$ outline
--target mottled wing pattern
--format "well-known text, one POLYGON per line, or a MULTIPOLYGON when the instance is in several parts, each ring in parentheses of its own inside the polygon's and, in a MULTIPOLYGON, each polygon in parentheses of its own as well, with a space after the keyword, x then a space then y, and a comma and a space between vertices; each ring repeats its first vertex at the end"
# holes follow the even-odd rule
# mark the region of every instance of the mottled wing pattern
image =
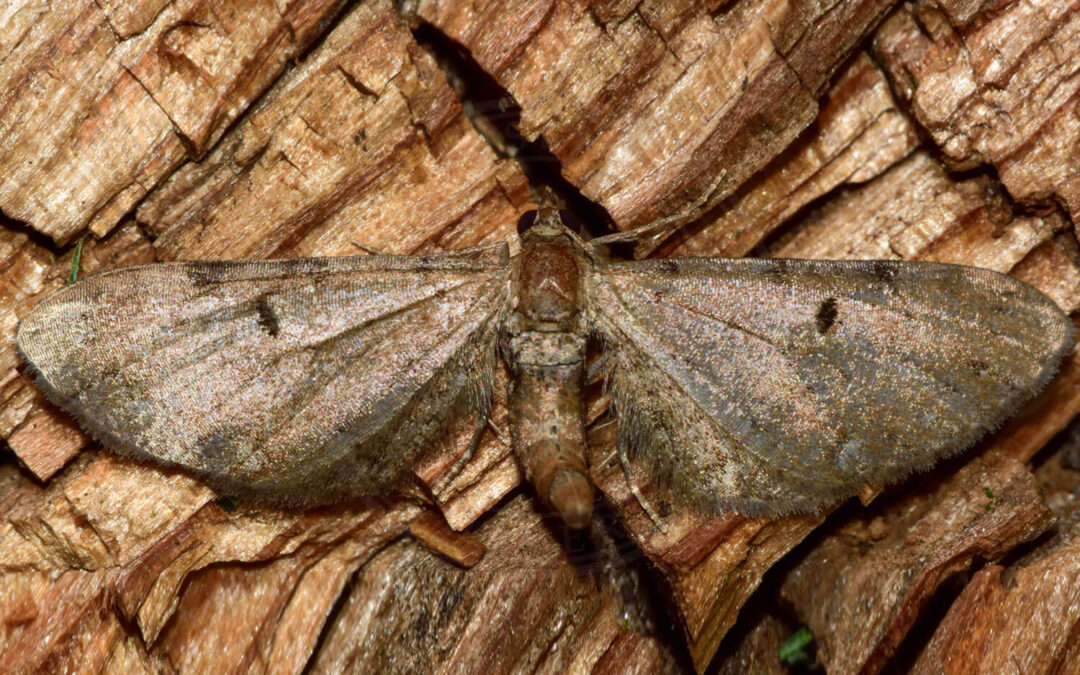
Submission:
POLYGON ((1048 382, 1072 342, 1072 324, 1050 300, 1022 282, 982 269, 932 263, 688 258, 600 265, 590 274, 589 311, 593 329, 602 340, 620 431, 620 450, 643 463, 697 502, 747 513, 776 515, 817 510, 855 493, 865 483, 888 484, 968 446, 1013 413, 1019 405, 1048 382))
POLYGON ((41 388, 111 450, 189 467, 229 494, 260 496, 282 504, 306 504, 381 492, 401 482, 456 418, 488 411, 498 325, 508 294, 509 260, 504 243, 446 255, 319 258, 272 261, 170 263, 123 269, 91 277, 45 299, 20 323, 18 346, 37 371, 41 388))

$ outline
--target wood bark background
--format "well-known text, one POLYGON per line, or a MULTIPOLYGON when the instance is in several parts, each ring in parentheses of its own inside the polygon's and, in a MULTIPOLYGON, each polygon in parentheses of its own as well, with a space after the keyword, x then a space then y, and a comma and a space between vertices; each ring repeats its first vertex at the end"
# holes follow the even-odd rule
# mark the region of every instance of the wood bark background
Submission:
MULTIPOLYGON (((11 343, 18 318, 67 278, 75 240, 89 230, 82 261, 86 272, 155 260, 359 254, 362 247, 389 252, 441 250, 514 237, 517 216, 531 207, 530 181, 551 183, 596 234, 682 214, 686 228, 654 228, 638 254, 921 259, 973 264, 1016 275, 1051 296, 1069 313, 1080 309, 1080 3, 1057 0, 853 0, 828 3, 794 0, 411 0, 395 6, 388 0, 71 0, 65 3, 1 0, 0 5, 0 374, 0 651, 10 672, 517 672, 781 671, 778 645, 801 625, 814 632, 816 657, 830 672, 1080 672, 1080 427, 1068 426, 1080 407, 1080 359, 1071 355, 1048 390, 979 447, 884 492, 873 490, 828 514, 773 520, 667 512, 659 533, 631 497, 612 458, 613 426, 595 425, 591 462, 616 538, 611 549, 583 547, 538 513, 509 451, 501 401, 477 457, 444 491, 427 499, 383 499, 298 513, 231 504, 186 474, 117 459, 97 446, 38 393, 11 343)), ((423 484, 437 484, 461 442, 416 471, 423 484)), ((606 402, 598 395, 589 414, 599 418, 606 402)))

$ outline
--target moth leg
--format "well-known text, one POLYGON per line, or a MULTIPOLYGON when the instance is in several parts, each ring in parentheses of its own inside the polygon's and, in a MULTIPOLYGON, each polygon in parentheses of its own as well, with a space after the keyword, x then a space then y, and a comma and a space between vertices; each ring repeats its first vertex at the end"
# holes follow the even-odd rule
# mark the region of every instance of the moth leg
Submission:
POLYGON ((508 447, 511 445, 511 441, 503 433, 494 423, 489 416, 487 419, 487 424, 491 429, 492 431, 502 444, 508 447))
POLYGON ((648 501, 640 491, 633 480, 628 457, 624 448, 618 447, 617 453, 627 484, 632 494, 658 530, 662 533, 666 533, 667 529, 648 501))
POLYGON ((449 485, 463 470, 467 463, 471 460, 490 421, 490 415, 482 412, 482 416, 478 420, 477 424, 469 443, 461 457, 457 459, 446 476, 441 480, 432 488, 432 492, 437 495, 441 494, 449 485))

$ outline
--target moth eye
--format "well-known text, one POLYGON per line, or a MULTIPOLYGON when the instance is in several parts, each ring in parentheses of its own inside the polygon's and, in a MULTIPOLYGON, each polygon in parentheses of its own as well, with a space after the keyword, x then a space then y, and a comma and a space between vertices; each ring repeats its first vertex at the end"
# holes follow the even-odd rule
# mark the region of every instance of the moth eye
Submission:
POLYGON ((534 224, 538 216, 538 210, 531 210, 522 214, 519 218, 517 225, 517 230, 518 234, 522 234, 534 224))

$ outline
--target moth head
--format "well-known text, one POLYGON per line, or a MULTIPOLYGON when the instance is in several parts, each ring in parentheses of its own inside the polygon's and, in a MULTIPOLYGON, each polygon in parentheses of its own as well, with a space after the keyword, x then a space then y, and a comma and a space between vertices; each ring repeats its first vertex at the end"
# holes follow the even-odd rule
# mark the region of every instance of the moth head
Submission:
POLYGON ((581 223, 571 211, 561 210, 554 206, 542 205, 539 210, 531 210, 524 213, 520 216, 517 225, 517 231, 519 235, 523 235, 527 232, 549 235, 564 232, 568 230, 576 233, 581 231, 581 223))

